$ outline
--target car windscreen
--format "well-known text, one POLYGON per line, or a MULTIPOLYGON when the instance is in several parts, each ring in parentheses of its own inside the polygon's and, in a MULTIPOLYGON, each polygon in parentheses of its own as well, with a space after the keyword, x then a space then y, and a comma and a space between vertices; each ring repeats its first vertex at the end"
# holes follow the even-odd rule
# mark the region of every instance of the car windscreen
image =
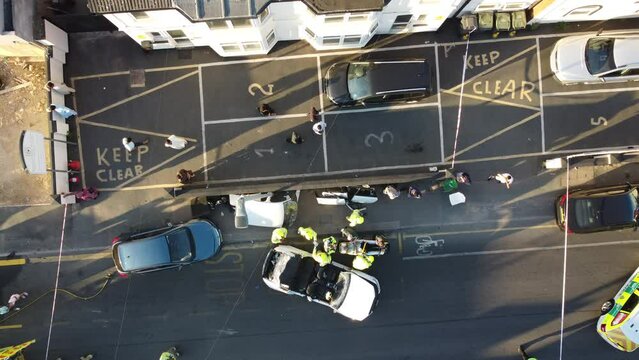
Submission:
POLYGON ((166 235, 166 239, 168 244, 171 261, 175 263, 187 262, 193 259, 195 255, 194 252, 194 246, 192 236, 190 231, 187 227, 182 227, 166 235))
POLYGON ((613 55, 614 39, 596 37, 588 40, 586 45, 585 56, 586 67, 591 74, 596 74, 611 70, 616 68, 613 55))
POLYGON ((350 279, 351 274, 347 272, 340 272, 339 276, 335 285, 333 296, 330 305, 336 309, 340 307, 346 297, 347 292, 349 287, 350 279))
POLYGON ((348 91, 352 99, 356 101, 363 99, 372 95, 372 91, 370 81, 368 74, 374 64, 368 63, 359 63, 355 62, 349 64, 347 72, 347 81, 348 91))

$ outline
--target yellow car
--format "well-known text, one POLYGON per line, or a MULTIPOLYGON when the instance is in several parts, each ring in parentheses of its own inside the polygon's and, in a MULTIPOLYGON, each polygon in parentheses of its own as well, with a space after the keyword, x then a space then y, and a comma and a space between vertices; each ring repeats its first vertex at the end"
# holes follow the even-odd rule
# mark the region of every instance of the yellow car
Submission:
POLYGON ((638 267, 614 298, 605 302, 601 308, 601 315, 597 323, 597 331, 602 338, 617 349, 622 351, 629 352, 636 350, 639 345, 639 306, 639 271, 638 267))

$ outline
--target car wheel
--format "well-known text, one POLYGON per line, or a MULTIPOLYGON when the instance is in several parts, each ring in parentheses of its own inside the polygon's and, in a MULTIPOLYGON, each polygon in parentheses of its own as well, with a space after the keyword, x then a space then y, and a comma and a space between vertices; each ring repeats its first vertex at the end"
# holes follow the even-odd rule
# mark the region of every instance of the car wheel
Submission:
POLYGON ((610 299, 602 304, 601 309, 601 314, 603 315, 607 313, 613 308, 614 304, 614 299, 610 299))

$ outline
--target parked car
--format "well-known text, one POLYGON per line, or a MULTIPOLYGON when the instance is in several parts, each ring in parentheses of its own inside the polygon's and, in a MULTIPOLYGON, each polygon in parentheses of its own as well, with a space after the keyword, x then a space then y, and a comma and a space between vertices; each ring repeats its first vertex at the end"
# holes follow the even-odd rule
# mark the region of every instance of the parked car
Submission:
POLYGON ((551 54, 550 66, 556 78, 564 84, 613 82, 634 81, 639 81, 639 35, 596 35, 590 34, 565 37, 557 42, 551 54))
POLYGON ((361 321, 368 317, 372 312, 377 303, 380 287, 377 279, 360 271, 354 270, 335 262, 322 267, 313 259, 310 253, 300 249, 285 245, 280 245, 271 250, 267 255, 262 272, 263 281, 271 288, 282 293, 304 297, 308 300, 331 308, 336 312, 353 320, 361 321))
POLYGON ((617 349, 622 351, 631 352, 635 350, 639 347, 639 319, 638 315, 639 311, 639 272, 639 267, 630 277, 613 298, 605 302, 601 308, 601 315, 598 320, 596 327, 599 334, 604 340, 617 349))
POLYGON ((173 225, 158 229, 132 234, 123 234, 115 238, 112 245, 112 255, 117 270, 120 274, 143 273, 179 267, 208 259, 219 253, 223 241, 220 230, 210 221, 201 219, 196 219, 180 225, 173 225))
MULTIPOLYGON (((637 220, 639 216, 638 201, 639 192, 636 185, 630 184, 619 185, 589 189, 577 190, 569 193, 568 200, 568 232, 585 233, 637 227, 637 220)), ((566 196, 565 194, 557 198, 555 206, 557 225, 563 230, 565 226, 566 196)))
POLYGON ((430 66, 424 58, 417 60, 375 61, 337 63, 332 65, 328 70, 323 82, 324 90, 330 100, 338 106, 346 106, 360 104, 416 101, 432 94, 432 76, 430 66))
MULTIPOLYGON (((255 194, 242 195, 247 199, 244 204, 248 221, 248 225, 274 228, 283 227, 291 227, 296 220, 298 208, 297 202, 291 198, 288 194, 283 194, 271 195, 268 193, 255 194)), ((235 209, 238 199, 240 195, 231 194, 229 197, 229 204, 235 209)))

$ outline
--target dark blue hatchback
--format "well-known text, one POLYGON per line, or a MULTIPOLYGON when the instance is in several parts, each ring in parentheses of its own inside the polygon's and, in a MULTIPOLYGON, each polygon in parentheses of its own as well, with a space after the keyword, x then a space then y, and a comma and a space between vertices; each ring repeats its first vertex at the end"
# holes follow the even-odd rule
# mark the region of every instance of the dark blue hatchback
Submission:
POLYGON ((219 252, 222 244, 221 231, 209 220, 198 219, 182 224, 135 234, 120 235, 113 240, 112 255, 117 271, 122 274, 141 273, 162 270, 186 265, 211 258, 219 252))

